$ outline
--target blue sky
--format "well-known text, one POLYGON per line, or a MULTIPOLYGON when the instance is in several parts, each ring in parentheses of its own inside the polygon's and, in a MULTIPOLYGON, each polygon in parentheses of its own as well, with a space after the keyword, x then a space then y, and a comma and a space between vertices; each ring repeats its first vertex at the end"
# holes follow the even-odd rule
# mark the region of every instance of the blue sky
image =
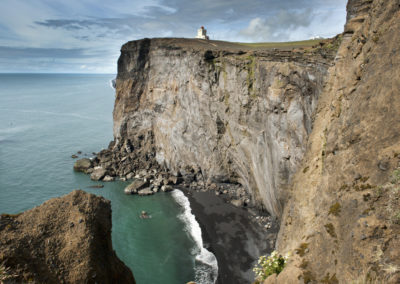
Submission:
POLYGON ((121 45, 127 41, 147 37, 194 37, 199 26, 204 25, 207 29, 211 39, 248 42, 289 41, 307 39, 314 36, 331 37, 343 31, 346 15, 345 8, 346 0, 184 0, 39 0, 0 0, 0 72, 50 72, 81 73, 116 73, 116 64, 121 45))

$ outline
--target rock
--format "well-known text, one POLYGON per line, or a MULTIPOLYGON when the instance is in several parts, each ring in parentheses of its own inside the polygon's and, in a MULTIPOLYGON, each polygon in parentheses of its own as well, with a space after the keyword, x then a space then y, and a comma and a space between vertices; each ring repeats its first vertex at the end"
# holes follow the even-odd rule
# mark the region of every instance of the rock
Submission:
POLYGON ((385 161, 380 161, 378 164, 379 169, 383 171, 387 171, 389 168, 389 162, 384 160, 385 161))
POLYGON ((103 178, 104 183, 105 182, 110 182, 115 180, 115 178, 111 176, 107 175, 103 178))
POLYGON ((129 185, 124 189, 125 194, 134 194, 138 193, 139 190, 144 188, 148 186, 150 184, 146 181, 141 179, 136 179, 129 185))
POLYGON ((139 178, 142 178, 148 176, 148 172, 146 170, 142 169, 143 170, 140 170, 137 174, 139 178))
POLYGON ((128 179, 128 180, 133 178, 134 177, 134 173, 132 172, 126 175, 126 179, 128 179))
POLYGON ((179 179, 178 178, 177 176, 170 176, 169 178, 169 182, 173 184, 177 184, 179 179))
POLYGON ((87 158, 83 158, 76 161, 73 168, 74 168, 74 170, 78 172, 82 172, 87 173, 87 172, 92 166, 92 162, 91 160, 87 158))
POLYGON ((86 174, 90 174, 93 173, 94 169, 95 168, 89 168, 86 172, 86 174))
POLYGON ((138 191, 138 195, 141 196, 153 195, 154 194, 153 190, 152 190, 149 188, 144 188, 146 189, 142 189, 138 191))
POLYGON ((217 189, 217 185, 215 183, 211 183, 213 184, 210 184, 209 189, 212 190, 216 190, 217 189))
POLYGON ((244 203, 243 200, 238 199, 236 200, 231 200, 231 204, 232 204, 237 207, 243 207, 244 203))
POLYGON ((73 154, 72 156, 71 154, 71 158, 75 159, 79 157, 78 156, 73 154))
POLYGON ((152 190, 153 190, 154 193, 157 193, 159 191, 159 187, 158 186, 154 186, 152 190))
POLYGON ((164 185, 161 187, 161 191, 166 192, 172 191, 173 189, 173 187, 169 185, 164 185))
POLYGON ((101 180, 106 174, 107 172, 104 168, 98 167, 100 168, 95 168, 93 172, 91 173, 90 178, 95 181, 101 180))
POLYGON ((51 199, 40 205, 17 216, 2 218, 0 228, 0 237, 1 249, 0 262, 6 264, 10 274, 15 276, 5 283, 113 283, 135 283, 132 273, 117 256, 112 246, 111 235, 111 206, 110 201, 98 196, 86 193, 80 190, 76 190, 65 196, 51 199))
POLYGON ((186 174, 188 175, 184 175, 183 178, 185 183, 189 184, 194 181, 195 177, 195 175, 193 174, 186 174))
POLYGON ((105 186, 101 184, 98 184, 94 185, 88 186, 88 188, 102 188, 105 186))

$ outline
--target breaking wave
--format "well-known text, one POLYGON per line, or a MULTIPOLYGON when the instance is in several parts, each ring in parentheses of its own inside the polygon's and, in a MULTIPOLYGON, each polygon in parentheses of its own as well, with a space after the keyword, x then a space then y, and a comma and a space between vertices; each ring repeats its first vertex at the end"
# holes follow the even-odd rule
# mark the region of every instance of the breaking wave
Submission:
POLYGON ((116 87, 116 78, 115 78, 111 80, 110 81, 110 87, 114 89, 115 91, 116 87))
POLYGON ((208 284, 215 283, 217 279, 218 273, 218 264, 215 255, 203 247, 203 242, 201 229, 199 224, 196 220, 192 212, 188 198, 184 195, 182 191, 176 189, 172 191, 172 195, 175 201, 182 207, 183 211, 178 217, 179 219, 183 221, 185 225, 185 229, 196 245, 193 249, 192 254, 195 255, 195 282, 199 284, 208 284))

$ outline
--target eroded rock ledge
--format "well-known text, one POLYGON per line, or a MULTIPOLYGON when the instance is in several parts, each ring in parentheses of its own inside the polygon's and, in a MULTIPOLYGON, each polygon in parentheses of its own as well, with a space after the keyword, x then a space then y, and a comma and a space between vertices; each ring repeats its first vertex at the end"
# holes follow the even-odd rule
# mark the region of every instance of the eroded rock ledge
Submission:
POLYGON ((63 197, 51 199, 39 206, 18 215, 2 214, 0 220, 0 262, 7 270, 8 280, 3 272, 1 278, 11 283, 135 283, 132 273, 116 255, 112 248, 111 237, 111 203, 103 198, 76 189, 71 193, 63 197))
POLYGON ((196 182, 206 186, 215 183, 239 184, 247 194, 248 203, 267 210, 277 217, 281 212, 282 189, 286 187, 303 156, 306 141, 311 130, 313 113, 327 73, 336 52, 331 43, 327 48, 317 48, 289 50, 263 50, 225 42, 188 39, 145 39, 126 43, 122 48, 118 64, 118 74, 116 82, 116 97, 114 111, 114 140, 108 149, 99 153, 96 165, 106 169, 108 173, 124 177, 136 175, 139 169, 165 169, 178 176, 194 175, 196 182))

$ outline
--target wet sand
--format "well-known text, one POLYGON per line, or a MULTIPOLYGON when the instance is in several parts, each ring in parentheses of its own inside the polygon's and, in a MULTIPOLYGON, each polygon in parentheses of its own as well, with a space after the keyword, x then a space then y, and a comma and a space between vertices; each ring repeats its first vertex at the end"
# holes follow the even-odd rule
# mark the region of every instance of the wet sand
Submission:
POLYGON ((219 270, 217 283, 252 283, 254 280, 254 274, 252 270, 257 261, 259 256, 269 253, 274 249, 273 245, 278 231, 278 226, 277 222, 272 222, 272 227, 267 230, 255 220, 255 212, 242 208, 238 208, 227 202, 225 198, 220 196, 216 196, 214 192, 201 192, 191 191, 183 189, 183 191, 190 201, 192 210, 201 226, 204 244, 207 249, 214 253, 218 261, 218 266, 219 270))

